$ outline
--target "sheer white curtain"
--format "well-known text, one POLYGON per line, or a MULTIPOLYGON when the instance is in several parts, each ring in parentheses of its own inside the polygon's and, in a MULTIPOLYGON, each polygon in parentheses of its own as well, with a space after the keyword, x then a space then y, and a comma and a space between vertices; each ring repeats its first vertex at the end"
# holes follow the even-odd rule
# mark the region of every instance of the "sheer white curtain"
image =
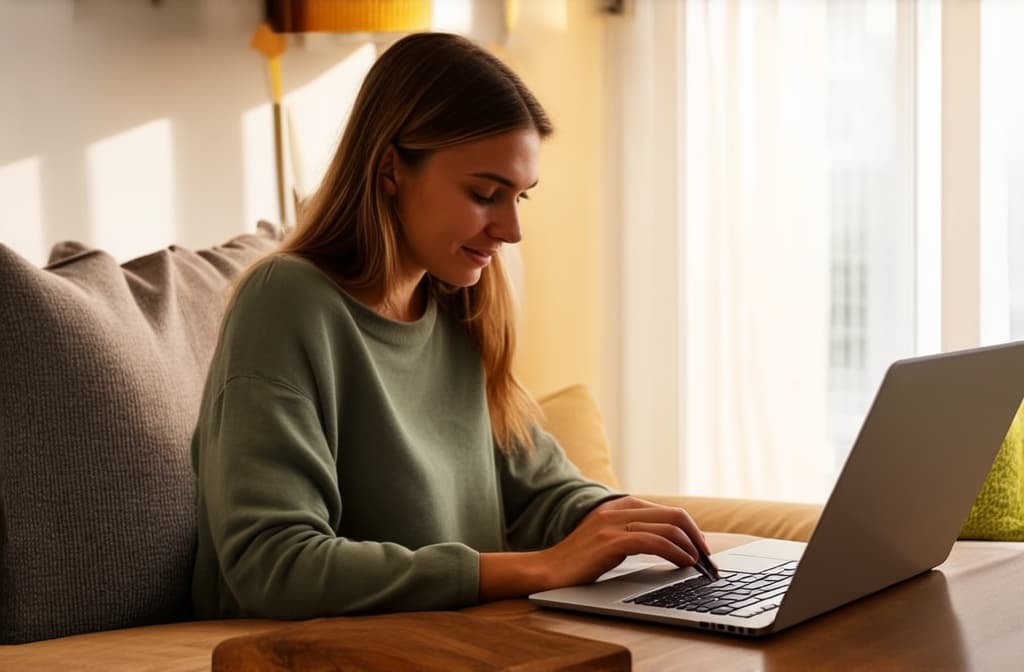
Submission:
POLYGON ((1023 240, 1024 98, 1021 94, 1023 3, 998 0, 821 0, 691 0, 677 3, 637 0, 634 13, 612 30, 620 85, 616 105, 622 130, 622 219, 623 334, 622 474, 631 489, 814 500, 824 494, 845 458, 886 366, 897 358, 1020 338, 1024 331, 1024 274, 1016 263, 1023 240))
POLYGON ((821 496, 825 478, 828 295, 829 290, 828 161, 826 135, 826 12, 822 3, 761 2, 636 2, 634 16, 617 27, 612 46, 620 57, 619 111, 623 130, 622 264, 623 288, 623 474, 631 489, 814 500, 821 496))
POLYGON ((984 3, 980 6, 981 38, 981 87, 980 98, 981 130, 981 183, 980 187, 982 298, 981 319, 982 343, 991 343, 1024 338, 1024 265, 1019 262, 1024 245, 1024 86, 1024 43, 1020 38, 1024 31, 1024 3, 1004 0, 984 3))
POLYGON ((682 224, 686 232, 684 267, 686 417, 684 491, 767 497, 816 498, 823 484, 827 369, 826 341, 829 289, 828 165, 826 129, 827 93, 826 15, 823 3, 780 2, 688 3, 686 137, 687 207, 682 224))

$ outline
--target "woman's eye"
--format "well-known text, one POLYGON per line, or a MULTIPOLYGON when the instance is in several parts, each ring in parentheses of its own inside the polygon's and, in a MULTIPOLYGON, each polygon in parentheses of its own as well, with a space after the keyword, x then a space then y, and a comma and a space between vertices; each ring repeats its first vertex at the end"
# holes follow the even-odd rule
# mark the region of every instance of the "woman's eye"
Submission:
MULTIPOLYGON (((489 205, 497 203, 499 199, 500 190, 496 191, 489 195, 485 195, 470 189, 470 193, 473 200, 480 204, 489 205)), ((523 200, 529 200, 529 196, 526 192, 515 195, 515 202, 519 203, 523 200)))

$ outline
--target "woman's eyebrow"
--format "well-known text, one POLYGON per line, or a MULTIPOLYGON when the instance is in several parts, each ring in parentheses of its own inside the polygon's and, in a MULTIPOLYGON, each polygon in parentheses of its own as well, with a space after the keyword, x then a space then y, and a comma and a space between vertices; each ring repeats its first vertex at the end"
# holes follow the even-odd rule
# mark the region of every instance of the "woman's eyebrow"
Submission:
MULTIPOLYGON (((496 173, 486 172, 476 172, 469 175, 491 180, 499 183, 509 188, 514 189, 515 185, 513 181, 508 178, 496 173)), ((524 191, 535 187, 539 183, 539 179, 525 189, 524 191)))

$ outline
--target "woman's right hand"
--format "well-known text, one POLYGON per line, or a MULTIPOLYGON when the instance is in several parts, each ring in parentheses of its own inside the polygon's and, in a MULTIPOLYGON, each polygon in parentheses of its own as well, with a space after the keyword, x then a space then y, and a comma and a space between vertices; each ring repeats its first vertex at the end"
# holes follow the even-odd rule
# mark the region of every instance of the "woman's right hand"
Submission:
POLYGON ((640 554, 657 555, 681 567, 693 566, 699 560, 698 547, 710 556, 710 550, 704 536, 690 515, 682 508, 664 506, 635 497, 627 496, 606 502, 593 509, 564 540, 541 553, 548 571, 545 580, 551 588, 590 583, 620 563, 629 555, 640 554))
POLYGON ((485 601, 524 596, 539 591, 568 586, 590 583, 623 561, 628 555, 641 554, 657 555, 681 567, 696 565, 699 548, 710 555, 706 540, 694 521, 684 509, 664 506, 631 496, 608 501, 594 508, 564 540, 546 550, 526 552, 480 553, 480 576, 479 599, 485 601))

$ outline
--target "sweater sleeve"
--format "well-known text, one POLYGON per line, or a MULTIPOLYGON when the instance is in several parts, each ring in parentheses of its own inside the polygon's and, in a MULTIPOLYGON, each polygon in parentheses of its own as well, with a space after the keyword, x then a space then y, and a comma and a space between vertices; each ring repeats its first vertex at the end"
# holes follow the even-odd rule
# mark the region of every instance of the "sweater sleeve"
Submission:
POLYGON ((498 456, 501 476, 502 496, 506 522, 508 543, 513 550, 531 550, 549 547, 565 538, 592 509, 606 501, 623 496, 612 492, 604 485, 584 479, 552 436, 535 427, 532 433, 535 449, 530 453, 520 450, 498 456))
POLYGON ((237 376, 226 381, 199 431, 206 447, 198 465, 208 529, 226 589, 231 592, 241 616, 301 619, 355 613, 459 608, 478 601, 479 553, 461 543, 439 543, 412 550, 397 544, 345 539, 334 534, 342 509, 335 456, 325 438, 314 402, 287 383, 253 376, 237 376))

